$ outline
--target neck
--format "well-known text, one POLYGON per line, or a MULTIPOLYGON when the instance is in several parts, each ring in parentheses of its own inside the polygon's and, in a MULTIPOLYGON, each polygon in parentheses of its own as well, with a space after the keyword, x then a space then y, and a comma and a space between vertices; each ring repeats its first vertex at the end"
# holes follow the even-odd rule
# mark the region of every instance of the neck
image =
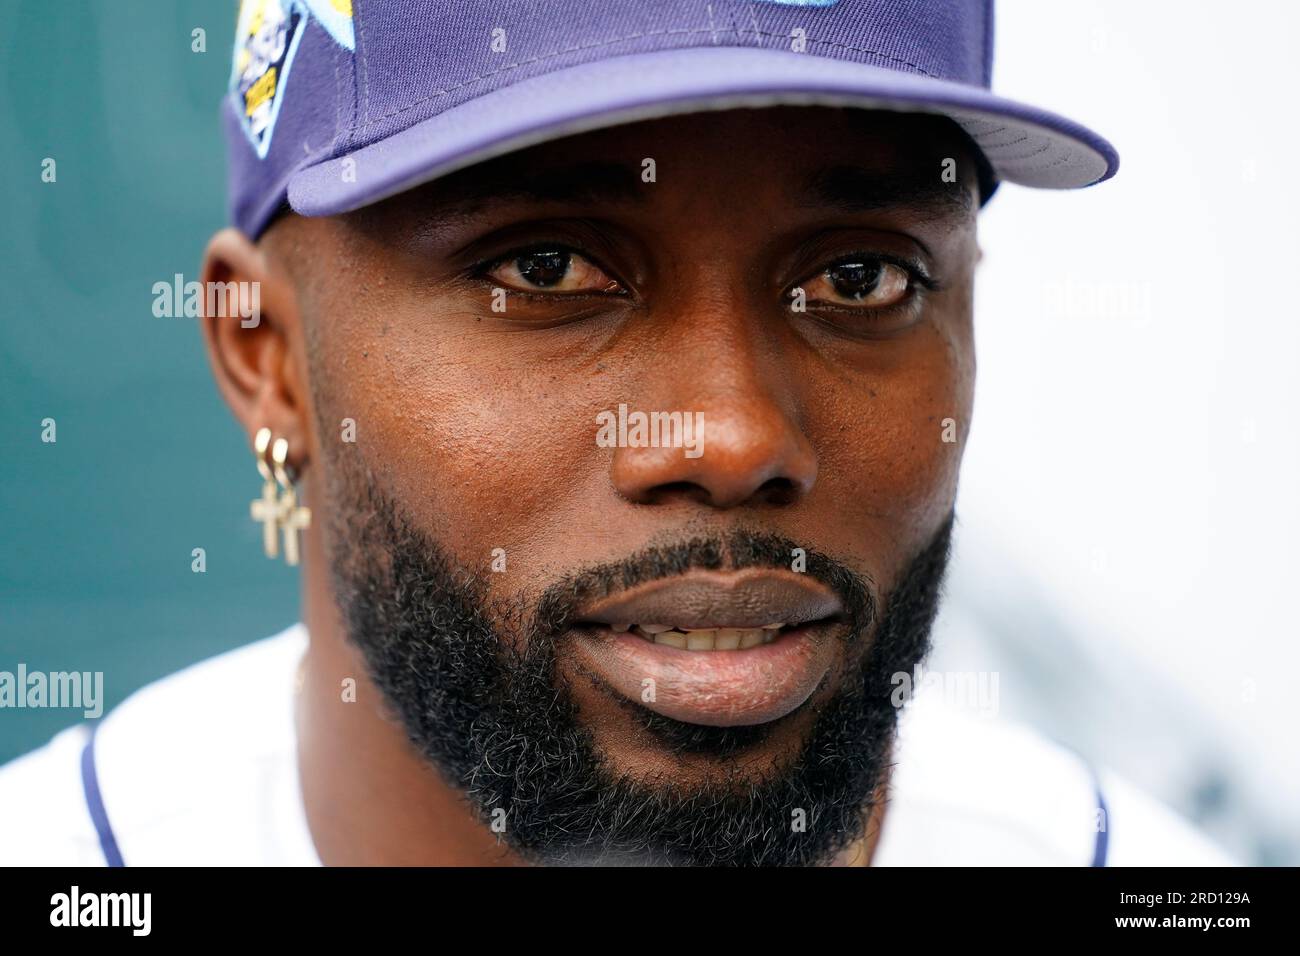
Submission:
POLYGON ((360 652, 345 638, 345 630, 331 596, 324 555, 319 551, 318 535, 311 535, 303 568, 304 618, 309 634, 309 647, 302 663, 296 710, 299 772, 308 827, 322 863, 333 866, 475 866, 516 862, 492 832, 477 820, 463 795, 448 785, 410 743, 397 721, 386 718, 378 689, 370 681, 360 652), (345 683, 355 688, 353 703, 345 699, 345 683))

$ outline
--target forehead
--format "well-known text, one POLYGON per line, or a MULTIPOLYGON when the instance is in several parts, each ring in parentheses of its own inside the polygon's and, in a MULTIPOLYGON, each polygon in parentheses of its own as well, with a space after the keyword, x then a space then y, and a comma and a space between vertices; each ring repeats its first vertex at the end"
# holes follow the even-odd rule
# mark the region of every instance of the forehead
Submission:
POLYGON ((811 210, 821 206, 838 211, 864 211, 889 206, 908 206, 954 217, 974 214, 977 168, 976 151, 959 127, 942 116, 826 107, 775 107, 698 113, 632 123, 570 136, 484 161, 369 208, 368 214, 386 217, 400 207, 402 213, 475 215, 503 205, 651 205, 663 193, 723 195, 754 202, 768 200, 811 210))

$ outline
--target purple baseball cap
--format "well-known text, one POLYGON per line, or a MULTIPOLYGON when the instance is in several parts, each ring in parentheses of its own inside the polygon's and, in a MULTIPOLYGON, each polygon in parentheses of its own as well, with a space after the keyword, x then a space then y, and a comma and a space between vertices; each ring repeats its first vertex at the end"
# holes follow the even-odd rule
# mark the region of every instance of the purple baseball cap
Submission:
POLYGON ((990 93, 994 0, 370 0, 242 0, 229 90, 222 111, 228 141, 230 217, 243 232, 256 238, 284 205, 305 216, 332 215, 356 209, 490 157, 581 131, 678 113, 772 105, 831 105, 935 113, 954 119, 981 150, 996 180, 1044 188, 1077 188, 1110 178, 1118 167, 1118 153, 1105 139, 1069 119, 990 93))

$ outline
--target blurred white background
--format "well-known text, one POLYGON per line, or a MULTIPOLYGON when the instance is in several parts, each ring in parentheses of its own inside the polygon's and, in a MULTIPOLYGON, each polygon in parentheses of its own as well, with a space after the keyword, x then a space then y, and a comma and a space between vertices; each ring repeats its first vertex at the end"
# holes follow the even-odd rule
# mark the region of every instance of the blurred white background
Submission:
POLYGON ((957 553, 933 667, 998 670, 1001 715, 1024 718, 1179 808, 1243 862, 1300 864, 1300 707, 1291 684, 1300 670, 1300 631, 1293 611, 1300 578, 1300 525, 1300 313, 1294 289, 1300 254, 1300 186, 1297 182, 1300 6, 1291 0, 1243 3, 1000 0, 994 90, 1073 117, 1112 139, 1122 158, 1115 180, 1070 194, 1002 187, 981 219, 983 261, 977 284, 978 383, 975 421, 963 473, 957 553))

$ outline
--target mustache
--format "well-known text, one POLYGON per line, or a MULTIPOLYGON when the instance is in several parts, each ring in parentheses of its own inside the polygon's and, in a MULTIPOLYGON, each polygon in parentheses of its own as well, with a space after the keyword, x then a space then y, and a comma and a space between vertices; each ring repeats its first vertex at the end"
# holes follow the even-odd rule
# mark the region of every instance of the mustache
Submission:
POLYGON ((564 633, 577 621, 580 608, 590 600, 606 597, 651 581, 679 576, 691 570, 738 571, 747 569, 798 570, 832 590, 842 603, 844 615, 851 625, 845 639, 855 640, 875 623, 879 610, 878 589, 869 574, 859 572, 822 552, 780 534, 738 528, 726 533, 693 536, 684 540, 648 546, 622 559, 591 565, 570 573, 543 590, 535 605, 531 630, 535 636, 554 637, 564 633))

